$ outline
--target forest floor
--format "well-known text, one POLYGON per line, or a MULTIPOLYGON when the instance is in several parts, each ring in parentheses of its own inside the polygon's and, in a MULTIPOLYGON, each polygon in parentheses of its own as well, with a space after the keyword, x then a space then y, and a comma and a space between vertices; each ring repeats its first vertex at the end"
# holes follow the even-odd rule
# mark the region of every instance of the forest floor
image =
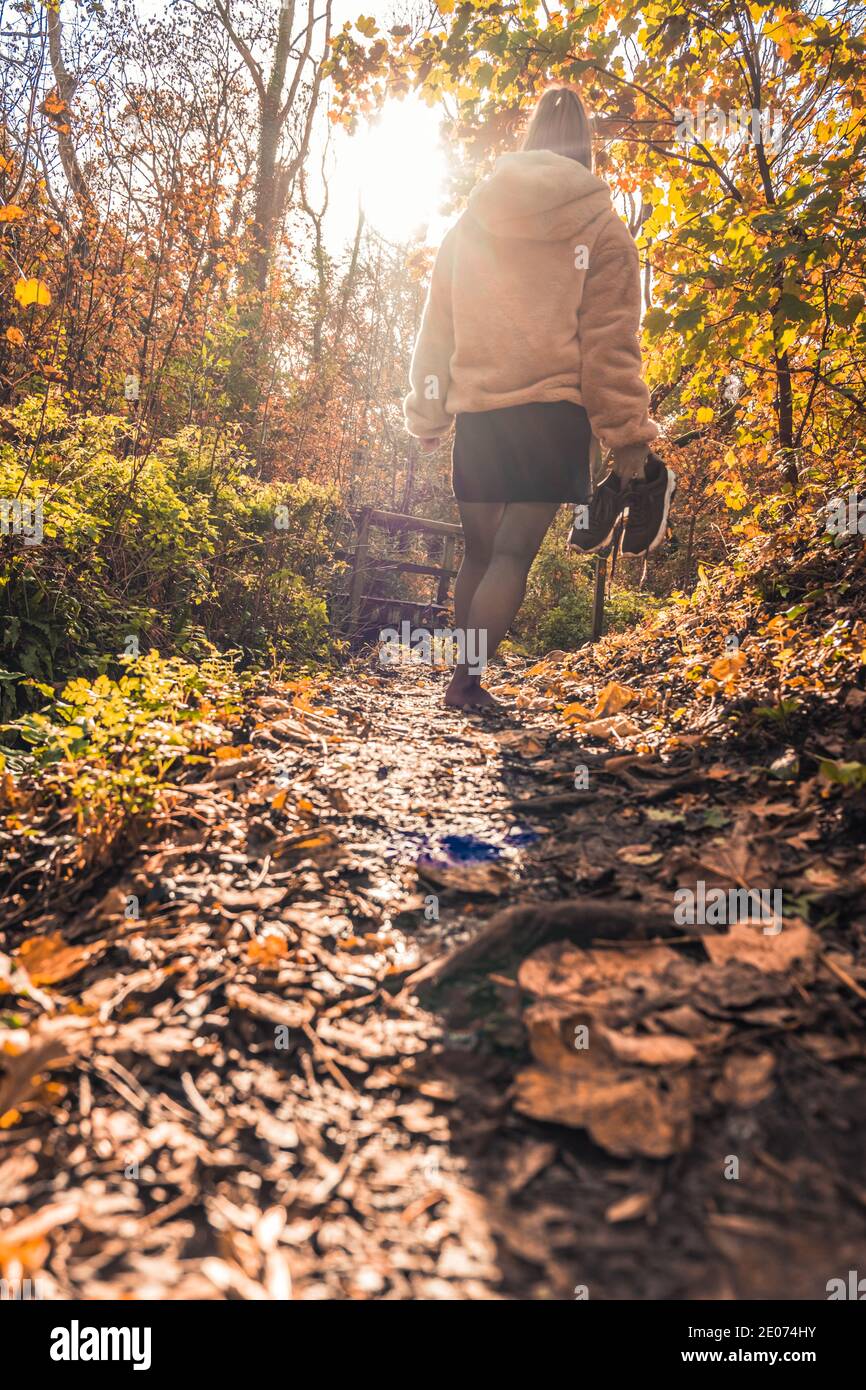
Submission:
MULTIPOLYGON (((8 934, 7 985, 29 1018, 29 1048, 6 1059, 0 1135, 0 1254, 4 1273, 42 1277, 50 1297, 438 1299, 823 1298, 826 1283, 866 1260, 866 1188, 862 1167, 862 1117, 866 1100, 866 958, 863 910, 838 911, 843 900, 862 899, 865 872, 855 824, 839 798, 817 798, 815 781, 768 774, 769 755, 702 731, 671 736, 663 717, 567 724, 549 694, 556 662, 500 673, 499 690, 516 708, 492 719, 442 708, 443 673, 411 665, 385 671, 370 659, 344 671, 300 710, 289 686, 259 689, 238 732, 241 754, 194 768, 168 791, 168 814, 128 862, 106 868, 73 913, 47 911, 8 934), (675 925, 673 884, 699 880, 785 888, 784 929, 675 925)), ((598 709, 621 703, 623 686, 607 684, 598 709)))

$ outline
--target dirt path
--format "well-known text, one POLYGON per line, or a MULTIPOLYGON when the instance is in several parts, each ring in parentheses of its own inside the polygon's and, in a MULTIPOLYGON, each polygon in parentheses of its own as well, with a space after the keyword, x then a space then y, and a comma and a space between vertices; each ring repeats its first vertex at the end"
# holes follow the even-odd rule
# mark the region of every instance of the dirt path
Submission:
POLYGON ((826 1280, 866 1264, 866 1189, 862 1175, 864 965, 844 938, 823 966, 813 938, 782 933, 787 962, 712 957, 671 922, 671 877, 692 849, 732 824, 734 845, 788 842, 838 877, 822 846, 833 827, 802 830, 795 794, 783 787, 755 818, 748 760, 731 755, 725 776, 708 783, 719 749, 681 752, 643 780, 633 757, 602 767, 611 750, 581 745, 542 699, 515 718, 487 722, 441 709, 441 677, 418 667, 385 673, 370 664, 335 679, 318 709, 298 710, 289 693, 275 688, 259 698, 244 724, 245 747, 176 786, 170 821, 119 875, 108 874, 75 916, 47 912, 26 929, 45 945, 25 954, 40 1015, 18 1072, 17 1124, 0 1132, 0 1204, 12 1217, 0 1235, 6 1266, 39 1275, 59 1297, 486 1299, 823 1297, 826 1280), (416 971, 480 937, 495 913, 527 901, 542 903, 485 955, 418 987, 416 971), (604 1046, 563 1053, 584 1016, 604 1046), (26 1079, 54 1050, 73 1057, 32 1089, 26 1079), (618 915, 634 925, 634 940, 612 943, 618 915), (577 763, 590 769, 589 796, 574 789, 577 763))

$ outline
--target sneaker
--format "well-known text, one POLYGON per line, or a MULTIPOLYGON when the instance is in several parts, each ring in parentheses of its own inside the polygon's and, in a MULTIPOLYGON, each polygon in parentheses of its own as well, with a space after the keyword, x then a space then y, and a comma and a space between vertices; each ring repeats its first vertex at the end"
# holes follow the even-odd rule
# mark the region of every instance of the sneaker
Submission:
POLYGON ((574 520, 568 543, 584 553, 593 553, 603 550, 610 545, 618 521, 624 509, 629 504, 629 490, 623 486, 616 474, 610 473, 596 486, 589 504, 577 504, 574 509, 574 520))
POLYGON ((659 458, 651 454, 645 478, 632 482, 627 497, 628 514, 620 552, 625 556, 639 556, 649 554, 663 542, 667 528, 670 505, 676 486, 676 475, 659 458))

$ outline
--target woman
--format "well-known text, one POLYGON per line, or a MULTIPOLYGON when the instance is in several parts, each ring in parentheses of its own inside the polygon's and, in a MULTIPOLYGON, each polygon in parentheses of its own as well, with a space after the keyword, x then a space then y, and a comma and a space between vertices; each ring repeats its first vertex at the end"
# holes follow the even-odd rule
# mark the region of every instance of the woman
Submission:
MULTIPOLYGON (((406 426, 426 453, 436 449, 454 422, 453 485, 464 531, 465 555, 455 585, 456 627, 485 635, 488 660, 495 652, 522 604, 529 569, 561 502, 577 503, 572 542, 586 553, 607 546, 621 514, 626 518, 622 549, 625 554, 647 553, 663 539, 675 477, 647 448, 658 430, 649 417, 638 342, 641 296, 638 256, 628 229, 614 211, 607 185, 591 173, 591 127, 578 94, 567 86, 547 90, 538 103, 519 151, 500 157, 491 175, 475 188, 464 212, 439 249, 410 370, 411 390, 404 403, 406 426), (593 435, 613 451, 612 471, 597 488, 588 507, 590 447, 593 435)), ((461 707, 496 703, 465 665, 456 667, 445 703, 461 707)))

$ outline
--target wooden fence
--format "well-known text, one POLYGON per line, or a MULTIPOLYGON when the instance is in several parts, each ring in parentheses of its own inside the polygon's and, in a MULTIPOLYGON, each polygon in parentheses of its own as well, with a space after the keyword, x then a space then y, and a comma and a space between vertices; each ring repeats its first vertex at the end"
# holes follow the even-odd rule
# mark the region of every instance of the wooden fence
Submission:
POLYGON ((362 636, 374 621, 387 625, 405 618, 421 623, 439 617, 446 612, 449 603, 451 582, 457 573, 457 543, 462 540, 462 528, 457 524, 365 507, 357 515, 357 539, 350 560, 348 592, 332 597, 346 601, 341 625, 345 635, 351 638, 362 636), (421 563, 401 558, 400 552, 393 556, 374 556, 370 538, 375 530, 385 531, 396 541, 414 532, 443 538, 443 564, 421 563), (428 601, 403 599, 371 592, 383 574, 427 575, 437 581, 434 592, 428 601))
MULTIPOLYGON (((346 601, 340 625, 345 636, 355 640, 368 632, 375 619, 380 625, 390 625, 405 618, 422 623, 439 618, 447 610, 452 579, 457 575, 456 548, 462 537, 462 527, 457 524, 364 507, 357 514, 357 537, 354 550, 345 557, 351 560, 348 592, 332 595, 332 599, 346 601), (398 558, 374 557, 371 551, 371 533, 376 529, 388 532, 391 537, 407 536, 411 532, 444 537, 442 565, 419 563, 398 558), (437 580, 435 595, 427 601, 407 600, 368 592, 384 572, 426 575, 437 580)), ((595 557, 592 641, 598 640, 602 633, 607 572, 607 555, 595 557)))

